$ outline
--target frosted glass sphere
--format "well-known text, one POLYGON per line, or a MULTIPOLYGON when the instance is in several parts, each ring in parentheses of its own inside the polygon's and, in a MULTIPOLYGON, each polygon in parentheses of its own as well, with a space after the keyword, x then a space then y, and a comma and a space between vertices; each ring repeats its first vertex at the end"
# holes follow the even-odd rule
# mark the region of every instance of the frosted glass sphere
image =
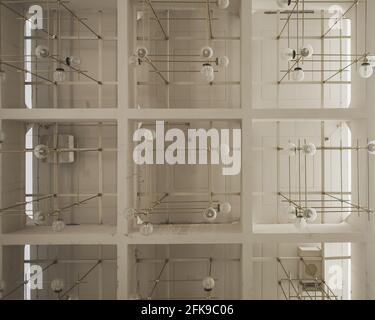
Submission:
POLYGON ((286 146, 286 150, 289 156, 295 156, 297 152, 297 145, 293 143, 288 143, 287 148, 286 146))
POLYGON ((309 44, 305 45, 305 46, 301 48, 300 52, 302 57, 307 58, 309 58, 313 56, 314 51, 312 45, 309 44))
POLYGON ((373 67, 371 66, 369 62, 364 62, 359 68, 358 70, 359 74, 361 77, 366 79, 371 77, 372 76, 374 71, 373 72, 373 67))
POLYGON ((51 281, 51 288, 53 292, 58 293, 62 291, 65 285, 64 280, 57 278, 51 281))
POLYGON ((133 208, 128 208, 124 210, 124 217, 127 219, 134 218, 136 215, 136 210, 133 208))
POLYGON ((305 218, 303 217, 299 217, 295 220, 295 224, 296 228, 301 230, 302 229, 306 228, 307 224, 307 222, 305 218))
POLYGON ((220 203, 219 206, 219 212, 223 214, 229 214, 231 212, 232 208, 231 204, 228 202, 223 202, 225 203, 220 203))
POLYGON ((224 68, 228 67, 229 63, 230 62, 228 57, 226 56, 222 56, 217 58, 217 63, 219 67, 224 68))
POLYGON ((65 223, 61 220, 57 220, 52 223, 52 230, 55 232, 61 232, 65 227, 65 223))
POLYGON ((309 144, 305 144, 302 148, 303 153, 310 156, 314 156, 316 154, 317 150, 317 149, 315 145, 311 143, 307 143, 309 144))
POLYGON ((33 152, 35 157, 40 160, 44 160, 48 157, 50 150, 49 152, 49 147, 45 145, 37 145, 34 149, 34 151, 33 152))
POLYGON ((2 83, 6 81, 6 72, 2 70, 0 70, 0 83, 2 83))
POLYGON ((35 213, 34 211, 33 219, 35 223, 41 223, 45 221, 46 219, 45 215, 40 211, 36 211, 35 213))
POLYGON ((297 67, 293 70, 292 74, 292 78, 295 82, 296 81, 300 82, 304 80, 305 76, 303 69, 301 67, 297 67))
POLYGON ((230 3, 230 1, 228 0, 217 0, 217 5, 219 9, 223 9, 223 10, 228 8, 230 3))
POLYGON ((149 53, 147 48, 145 47, 138 47, 136 50, 136 55, 139 59, 143 59, 147 57, 149 53))
POLYGON ((283 8, 284 9, 288 7, 289 5, 290 7, 291 1, 292 0, 278 0, 276 1, 279 8, 283 8))
POLYGON ((43 45, 40 45, 36 47, 35 51, 35 55, 39 58, 45 58, 49 57, 50 53, 48 47, 43 45))
POLYGON ((217 216, 217 212, 214 208, 210 207, 211 208, 208 208, 203 211, 203 215, 204 219, 208 221, 209 222, 214 222, 216 220, 217 216))
POLYGON ((57 68, 53 75, 54 81, 57 82, 61 82, 65 81, 66 76, 65 71, 63 68, 57 68))
POLYGON ((66 58, 66 64, 69 66, 79 66, 81 64, 81 60, 80 57, 76 56, 71 56, 66 58))
POLYGON ((153 225, 150 223, 145 223, 140 226, 140 233, 145 236, 148 236, 152 234, 154 229, 153 225))
POLYGON ((215 282, 214 278, 213 278, 209 276, 207 277, 205 277, 202 282, 203 287, 205 291, 209 292, 213 290, 215 286, 215 282))
POLYGON ((297 213, 298 215, 297 209, 296 207, 291 205, 292 206, 288 206, 286 211, 289 219, 292 220, 292 221, 297 219, 297 213))
POLYGON ((281 51, 281 56, 282 60, 286 61, 290 61, 296 58, 296 51, 294 49, 290 48, 286 48, 281 51))
POLYGON ((205 59, 209 59, 213 57, 214 52, 212 48, 208 46, 204 46, 206 47, 201 48, 201 57, 205 59))
POLYGON ((305 218, 307 222, 312 222, 316 221, 318 215, 316 210, 313 208, 306 208, 303 213, 305 218))
POLYGON ((374 155, 375 155, 375 140, 370 142, 369 142, 367 147, 368 149, 369 154, 374 155))
POLYGON ((210 82, 212 82, 214 79, 214 68, 209 64, 204 64, 201 70, 201 73, 205 81, 210 82))

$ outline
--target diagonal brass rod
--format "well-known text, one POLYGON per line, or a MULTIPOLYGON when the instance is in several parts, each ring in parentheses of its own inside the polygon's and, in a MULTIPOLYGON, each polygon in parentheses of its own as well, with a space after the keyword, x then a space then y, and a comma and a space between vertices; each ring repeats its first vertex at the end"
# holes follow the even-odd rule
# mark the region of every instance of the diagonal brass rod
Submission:
POLYGON ((102 39, 101 35, 98 34, 87 24, 78 16, 68 7, 60 0, 57 0, 58 4, 65 8, 68 12, 84 26, 91 32, 99 39, 102 39))
POLYGON ((362 59, 367 56, 367 53, 358 58, 352 61, 350 64, 339 70, 334 74, 322 82, 325 84, 326 83, 333 78, 339 74, 343 72, 354 64, 358 62, 362 59))
POLYGON ((169 37, 164 28, 152 4, 151 0, 145 0, 145 1, 149 6, 152 12, 160 27, 164 35, 165 40, 169 40, 169 37))
POLYGON ((214 39, 213 32, 212 21, 210 5, 210 1, 208 0, 206 0, 207 8, 207 19, 209 35, 210 40, 212 40, 214 39))
POLYGON ((277 35, 277 40, 281 40, 280 39, 285 29, 288 25, 293 14, 299 2, 299 0, 297 0, 293 8, 289 14, 287 19, 278 36, 277 35))
POLYGON ((144 61, 150 65, 154 70, 162 79, 165 83, 167 85, 169 85, 169 82, 159 70, 151 60, 147 56, 144 61))
POLYGON ((359 0, 354 0, 353 4, 342 14, 340 18, 337 18, 335 22, 322 36, 322 38, 326 37, 328 34, 337 24, 338 23, 343 20, 343 19, 346 15, 352 8, 358 4, 359 0))

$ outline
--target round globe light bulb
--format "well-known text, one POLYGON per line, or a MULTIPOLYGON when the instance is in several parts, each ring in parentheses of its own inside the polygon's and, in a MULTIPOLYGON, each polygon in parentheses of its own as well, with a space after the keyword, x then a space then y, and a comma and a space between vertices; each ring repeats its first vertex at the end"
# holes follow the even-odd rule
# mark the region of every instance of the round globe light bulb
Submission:
POLYGON ((297 152, 297 145, 293 143, 289 142, 287 146, 286 145, 286 150, 289 156, 295 156, 297 152))
POLYGON ((148 236, 152 234, 154 230, 154 228, 152 224, 150 223, 143 223, 140 227, 140 233, 144 236, 148 236))
POLYGON ((303 153, 306 155, 310 156, 314 156, 316 154, 317 150, 316 146, 312 143, 307 143, 309 144, 305 144, 302 148, 303 153))
POLYGON ((305 46, 301 48, 300 53, 302 57, 307 58, 311 58, 313 56, 314 50, 312 46, 313 45, 308 44, 306 45, 305 46))
POLYGON ((224 10, 228 8, 230 4, 230 1, 228 0, 217 0, 217 4, 218 8, 224 10))
POLYGON ((65 284, 64 280, 58 278, 51 280, 51 288, 53 292, 58 293, 62 292, 63 288, 64 288, 65 284))
POLYGON ((52 230, 55 232, 61 232, 65 227, 65 223, 61 220, 55 220, 57 221, 53 221, 52 226, 52 230))
POLYGON ((369 154, 371 155, 375 155, 375 140, 370 142, 369 142, 367 147, 368 149, 369 154))
POLYGON ((213 278, 209 276, 207 277, 205 277, 202 282, 203 287, 205 291, 209 292, 213 290, 215 286, 215 282, 214 278, 213 278))
POLYGON ((302 68, 301 67, 297 67, 293 70, 292 75, 292 79, 295 81, 300 82, 304 80, 305 76, 305 74, 302 68))
POLYGON ((290 61, 295 59, 296 57, 296 51, 294 49, 290 48, 286 48, 282 50, 281 55, 282 60, 286 61, 290 61))
POLYGON ((138 47, 136 50, 136 56, 140 59, 142 60, 143 59, 147 57, 149 53, 147 48, 145 47, 138 47))
POLYGON ((210 207, 203 211, 203 215, 204 219, 208 221, 209 222, 214 222, 217 218, 217 212, 214 208, 210 207))
POLYGON ((232 211, 232 207, 230 203, 228 202, 223 202, 225 203, 220 203, 219 206, 219 212, 223 214, 228 214, 232 211))
POLYGON ((54 81, 57 82, 61 82, 65 81, 66 77, 65 71, 64 69, 60 67, 61 68, 57 68, 53 75, 54 81))
POLYGON ((292 220, 293 221, 297 219, 298 211, 296 207, 291 205, 287 207, 287 212, 286 210, 289 220, 292 220))
POLYGON ((305 218, 307 222, 315 222, 318 216, 317 211, 313 208, 306 208, 303 213, 305 218))
POLYGON ((229 62, 230 62, 228 57, 226 56, 222 56, 217 58, 217 63, 218 67, 223 68, 227 68, 229 66, 229 62))
POLYGON ((37 145, 34 149, 33 153, 36 158, 40 160, 45 160, 48 156, 50 152, 49 147, 45 145, 37 145))
POLYGON ((204 64, 201 70, 201 74, 202 74, 206 82, 212 82, 214 79, 214 68, 209 64, 204 64))
POLYGON ((372 66, 371 65, 368 61, 366 61, 362 63, 358 70, 359 74, 361 77, 366 79, 371 77, 373 75, 374 71, 372 66))
POLYGON ((201 57, 205 59, 211 59, 213 57, 214 51, 211 47, 207 46, 206 46, 202 48, 201 49, 201 57))
POLYGON ((81 64, 81 60, 80 57, 76 56, 71 56, 66 58, 66 64, 69 66, 79 66, 81 64))
POLYGON ((43 45, 40 45, 36 47, 35 51, 35 55, 39 58, 45 58, 49 57, 50 54, 49 49, 48 47, 43 45))

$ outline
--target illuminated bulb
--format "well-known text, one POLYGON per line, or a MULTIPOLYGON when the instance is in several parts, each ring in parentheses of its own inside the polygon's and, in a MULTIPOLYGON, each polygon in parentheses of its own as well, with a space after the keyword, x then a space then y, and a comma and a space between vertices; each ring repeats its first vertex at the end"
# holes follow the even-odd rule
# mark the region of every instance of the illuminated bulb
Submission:
POLYGON ((58 293, 62 292, 63 289, 65 285, 64 280, 57 278, 51 281, 51 288, 53 292, 58 293))
POLYGON ((307 222, 314 222, 317 218, 318 217, 317 212, 314 208, 306 208, 303 213, 304 216, 307 222))
POLYGON ((297 217, 296 221, 295 219, 295 224, 296 228, 301 230, 302 229, 306 228, 307 224, 306 219, 303 217, 297 217))
POLYGON ((225 203, 220 203, 219 206, 219 212, 223 214, 229 214, 231 212, 232 208, 230 203, 228 202, 223 202, 225 203))
POLYGON ((289 142, 286 148, 286 152, 287 151, 289 156, 295 156, 297 152, 297 145, 293 143, 290 142, 290 144, 289 142))
POLYGON ((40 45, 36 47, 35 51, 35 55, 39 58, 45 58, 49 57, 50 53, 48 47, 47 47, 43 45, 40 45))
POLYGON ((45 145, 37 145, 34 149, 34 151, 33 152, 35 157, 40 160, 44 160, 48 157, 49 153, 49 147, 45 145))
POLYGON ((296 51, 294 49, 288 48, 284 48, 286 49, 282 50, 281 54, 281 58, 285 61, 290 61, 295 59, 296 57, 296 51))
POLYGON ((205 209, 203 212, 203 216, 208 222, 212 222, 216 220, 217 216, 217 211, 213 208, 212 207, 205 209))
POLYGON ((6 81, 6 72, 0 69, 0 83, 2 83, 6 81))
POLYGON ((229 64, 229 62, 230 62, 228 57, 226 56, 222 56, 217 58, 217 63, 218 67, 223 68, 227 68, 229 64))
POLYGON ((218 8, 223 10, 228 8, 230 3, 230 1, 228 0, 218 0, 217 3, 218 8))
POLYGON ((310 143, 307 144, 302 147, 303 154, 304 153, 309 156, 314 156, 316 154, 317 150, 316 146, 314 144, 310 143))
POLYGON ((209 292, 213 290, 215 286, 215 281, 212 277, 208 276, 209 277, 205 277, 202 282, 203 287, 205 291, 209 292))
POLYGON ((148 236, 152 234, 154 229, 152 224, 150 223, 143 223, 140 228, 140 233, 145 236, 148 236))
POLYGON ((296 81, 300 82, 304 80, 305 75, 303 69, 300 67, 296 67, 292 73, 292 78, 295 82, 296 81))
POLYGON ((61 232, 65 227, 65 223, 61 220, 57 220, 52 223, 52 230, 55 232, 61 232))
POLYGON ((71 57, 67 57, 65 61, 68 66, 79 66, 81 64, 81 60, 80 57, 76 56, 69 56, 71 57))
POLYGON ((42 212, 38 211, 36 211, 33 216, 33 219, 35 223, 39 224, 43 222, 44 222, 46 217, 45 216, 42 212))
POLYGON ((148 49, 145 47, 138 47, 136 50, 136 56, 140 59, 142 60, 143 59, 147 57, 149 53, 148 54, 148 49))
POLYGON ((211 59, 213 56, 214 52, 212 48, 208 46, 201 48, 201 57, 205 59, 211 59))
POLYGON ((371 77, 373 74, 374 73, 373 68, 368 61, 368 59, 365 59, 365 60, 361 65, 358 70, 359 74, 361 77, 366 79, 371 77))
POLYGON ((298 215, 298 209, 296 207, 291 205, 287 209, 287 214, 289 219, 292 220, 296 220, 298 215))
POLYGON ((133 208, 129 208, 125 209, 124 213, 124 217, 127 219, 128 219, 132 218, 136 216, 136 210, 133 208))
POLYGON ((201 70, 201 74, 202 74, 205 80, 205 81, 209 82, 213 82, 215 77, 214 73, 214 69, 211 65, 207 63, 208 64, 204 64, 201 70))
POLYGON ((56 70, 53 75, 53 77, 55 82, 63 82, 65 79, 66 78, 65 71, 64 69, 60 67, 61 68, 56 68, 56 70))
POLYGON ((370 142, 369 142, 367 147, 368 149, 369 154, 371 155, 375 155, 375 140, 370 142))
POLYGON ((283 8, 284 9, 291 5, 291 0, 278 0, 276 1, 279 8, 283 8))
POLYGON ((305 46, 301 48, 300 52, 302 57, 306 58, 310 58, 312 57, 314 52, 313 47, 309 44, 305 45, 305 46))

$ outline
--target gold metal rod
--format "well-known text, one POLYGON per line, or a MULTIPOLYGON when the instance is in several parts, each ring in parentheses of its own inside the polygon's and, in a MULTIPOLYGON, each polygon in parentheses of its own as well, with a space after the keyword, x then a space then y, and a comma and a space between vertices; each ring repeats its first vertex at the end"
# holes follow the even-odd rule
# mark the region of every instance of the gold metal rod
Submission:
POLYGON ((291 18, 295 10, 296 9, 299 2, 299 0, 297 0, 292 10, 289 14, 287 20, 281 30, 278 36, 277 35, 277 40, 280 40, 280 38, 283 33, 285 29, 289 24, 291 18))
POLYGON ((55 197, 55 195, 54 194, 50 194, 50 195, 36 199, 28 201, 25 201, 21 203, 18 203, 14 205, 5 208, 1 208, 0 211, 1 212, 21 206, 36 202, 48 199, 55 197))
POLYGON ((146 57, 144 61, 148 63, 161 78, 165 83, 167 85, 171 84, 170 83, 165 77, 158 69, 153 63, 150 58, 146 57))
POLYGON ((164 29, 164 28, 154 8, 152 4, 151 0, 144 0, 149 6, 152 12, 160 27, 164 35, 166 41, 167 39, 168 41, 169 37, 164 29))
POLYGON ((78 16, 68 7, 65 5, 63 1, 57 0, 58 4, 65 8, 71 15, 75 18, 84 26, 91 32, 99 39, 102 39, 102 37, 98 34, 86 23, 78 16))
POLYGON ((103 196, 100 194, 98 194, 94 196, 88 198, 74 203, 61 208, 56 209, 48 213, 47 212, 47 216, 52 216, 56 214, 56 213, 58 214, 73 207, 78 206, 87 202, 94 199, 103 196))
POLYGON ((327 83, 328 81, 344 71, 350 67, 354 64, 358 62, 366 56, 368 55, 366 54, 362 55, 361 57, 354 60, 348 65, 345 67, 336 72, 335 74, 331 76, 327 79, 323 81, 323 83, 327 83))
POLYGON ((30 74, 38 78, 48 82, 54 85, 58 84, 57 83, 45 77, 39 75, 23 68, 4 62, 0 60, 0 65, 2 64, 22 72, 30 74))
POLYGON ((154 284, 148 296, 149 299, 151 299, 159 283, 164 271, 166 267, 169 262, 169 259, 165 259, 165 261, 161 269, 157 278, 154 282, 154 284))
POLYGON ((213 30, 211 16, 210 1, 208 0, 206 0, 207 10, 207 20, 208 26, 209 38, 210 40, 214 39, 213 32, 213 30))

